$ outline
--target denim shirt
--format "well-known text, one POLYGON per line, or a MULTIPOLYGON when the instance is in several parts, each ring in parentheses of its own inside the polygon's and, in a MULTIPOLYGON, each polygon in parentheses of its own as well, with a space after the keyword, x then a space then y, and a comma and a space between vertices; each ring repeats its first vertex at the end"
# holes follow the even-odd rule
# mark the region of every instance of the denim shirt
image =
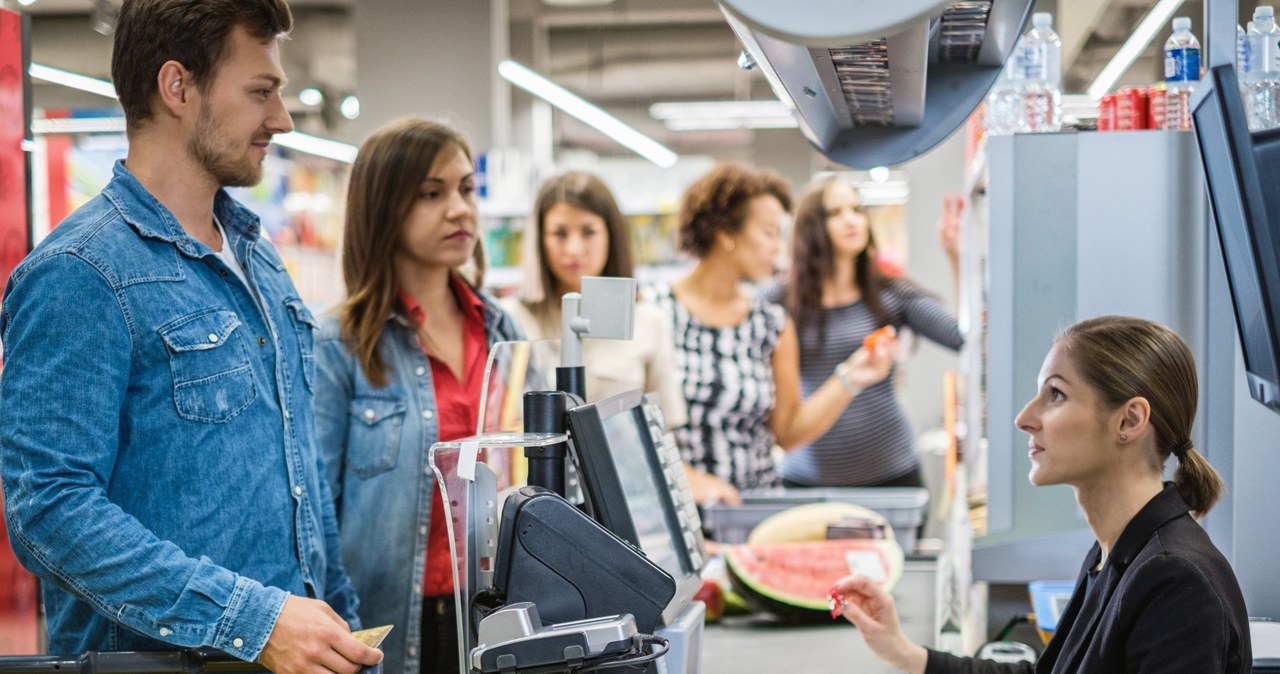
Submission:
MULTIPOLYGON (((422 581, 436 480, 429 464, 429 449, 439 438, 431 364, 417 342, 414 330, 399 316, 390 316, 378 346, 388 382, 384 387, 373 387, 353 355, 353 343, 342 339, 337 316, 324 316, 317 340, 317 369, 316 422, 326 474, 335 498, 345 565, 361 598, 360 617, 364 625, 396 625, 382 644, 384 674, 417 674, 421 660, 422 581)), ((487 339, 491 348, 495 342, 524 339, 519 327, 488 297, 482 294, 487 339)))
POLYGON ((66 219, 15 269, 5 293, 0 321, 6 360, 0 384, 0 466, 10 538, 22 563, 42 578, 51 653, 74 654, 88 650, 156 650, 204 646, 255 661, 269 636, 288 593, 325 599, 354 625, 357 601, 341 563, 332 501, 318 464, 312 401, 314 383, 313 318, 301 302, 278 254, 261 235, 257 217, 220 190, 213 207, 248 280, 257 287, 262 304, 212 250, 194 239, 120 162, 104 191, 66 219))

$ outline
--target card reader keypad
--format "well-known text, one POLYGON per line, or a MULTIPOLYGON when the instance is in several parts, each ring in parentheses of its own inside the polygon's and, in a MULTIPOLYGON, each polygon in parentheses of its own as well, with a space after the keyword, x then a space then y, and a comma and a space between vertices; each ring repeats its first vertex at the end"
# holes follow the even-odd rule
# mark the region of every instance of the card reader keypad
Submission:
POLYGON ((645 398, 643 409, 649 432, 675 506, 677 518, 685 546, 695 571, 701 571, 706 559, 705 543, 702 531, 702 524, 691 491, 674 435, 666 429, 663 415, 656 396, 650 393, 645 398))

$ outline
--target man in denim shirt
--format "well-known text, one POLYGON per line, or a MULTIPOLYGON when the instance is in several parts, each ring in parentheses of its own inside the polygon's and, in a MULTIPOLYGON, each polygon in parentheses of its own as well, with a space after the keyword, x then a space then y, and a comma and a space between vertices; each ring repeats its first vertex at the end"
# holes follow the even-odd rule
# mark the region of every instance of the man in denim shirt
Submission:
POLYGON ((43 579, 50 652, 71 654, 86 650, 157 650, 206 645, 285 674, 329 671, 350 674, 382 657, 350 635, 358 604, 340 560, 334 510, 318 465, 312 408, 314 319, 302 304, 279 256, 261 234, 259 220, 220 188, 258 183, 271 136, 293 129, 279 92, 284 82, 277 41, 293 24, 284 0, 125 0, 115 32, 112 73, 128 121, 129 153, 103 192, 66 219, 12 274, 0 313, 6 364, 0 384, 0 464, 11 543, 24 564, 43 579))

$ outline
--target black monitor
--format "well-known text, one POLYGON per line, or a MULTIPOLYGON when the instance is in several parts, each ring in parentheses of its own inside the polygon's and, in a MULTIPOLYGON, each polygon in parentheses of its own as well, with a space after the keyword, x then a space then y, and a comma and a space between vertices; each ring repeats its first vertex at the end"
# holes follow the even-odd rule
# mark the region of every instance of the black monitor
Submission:
POLYGON ((1250 133, 1233 66, 1222 65, 1209 68, 1193 111, 1195 129, 1206 178, 1208 194, 1218 231, 1243 352, 1250 395, 1266 406, 1280 413, 1280 200, 1280 159, 1280 128, 1250 133))
POLYGON ((665 430, 655 401, 647 401, 639 390, 618 394, 591 404, 576 407, 568 412, 568 424, 585 497, 595 519, 608 530, 642 550, 648 558, 671 575, 677 583, 676 594, 663 618, 670 621, 685 606, 701 585, 700 571, 706 556, 700 522, 687 485, 677 450, 665 430))

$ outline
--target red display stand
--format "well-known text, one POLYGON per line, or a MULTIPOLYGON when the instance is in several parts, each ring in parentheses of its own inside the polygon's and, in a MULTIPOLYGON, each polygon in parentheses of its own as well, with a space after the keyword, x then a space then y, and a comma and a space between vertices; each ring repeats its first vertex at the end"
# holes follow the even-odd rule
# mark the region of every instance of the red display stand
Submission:
MULTIPOLYGON (((30 249, 30 231, 28 159, 22 145, 29 127, 27 104, 28 80, 26 73, 29 58, 26 52, 26 22, 23 16, 10 10, 0 9, 0 287, 7 282, 10 273, 30 249)), ((3 516, 3 504, 0 500, 0 655, 36 654, 38 650, 37 580, 21 567, 9 546, 8 534, 3 516)))

